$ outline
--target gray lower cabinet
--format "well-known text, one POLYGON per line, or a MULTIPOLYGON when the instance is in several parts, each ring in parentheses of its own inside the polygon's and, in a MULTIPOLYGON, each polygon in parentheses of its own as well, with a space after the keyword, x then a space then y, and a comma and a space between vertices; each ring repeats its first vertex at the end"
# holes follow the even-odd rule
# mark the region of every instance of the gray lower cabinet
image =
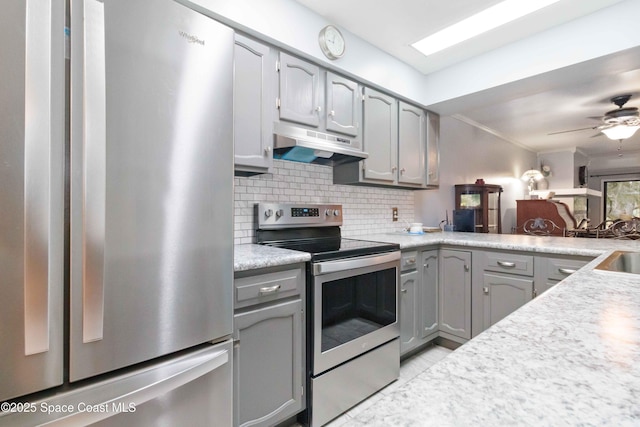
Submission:
POLYGON ((418 329, 419 311, 419 305, 420 275, 417 269, 418 259, 418 255, 417 251, 408 251, 402 253, 401 264, 401 272, 399 296, 400 345, 400 349, 401 355, 406 353, 417 347, 420 343, 420 339, 418 329))
POLYGON ((503 274, 486 272, 483 276, 483 292, 484 296, 483 313, 483 329, 490 327, 517 309, 525 304, 533 298, 533 278, 519 277, 510 276, 503 274))
POLYGON ((272 143, 273 137, 273 105, 275 98, 273 91, 273 82, 275 78, 275 52, 268 46, 236 33, 235 38, 234 61, 234 156, 235 170, 237 174, 251 174, 271 172, 273 157, 272 143))
POLYGON ((438 250, 421 251, 420 259, 422 268, 421 287, 421 299, 420 324, 421 338, 427 341, 437 337, 439 329, 438 285, 438 267, 439 257, 438 250))
POLYGON ((304 266, 298 265, 237 273, 234 279, 234 378, 234 426, 272 426, 290 418, 304 409, 305 342, 304 297, 304 266))
POLYGON ((417 296, 418 284, 418 271, 414 270, 409 272, 401 274, 400 295, 400 350, 402 355, 407 352, 418 346, 419 337, 417 333, 418 327, 417 306, 419 301, 417 296))
POLYGON ((235 374, 235 405, 237 409, 237 426, 271 426, 292 416, 303 409, 302 344, 302 300, 295 300, 253 310, 234 317, 234 332, 236 343, 234 366, 235 374))
POLYGON ((462 343, 471 338, 471 267, 472 257, 471 252, 448 249, 440 249, 439 278, 439 315, 440 335, 445 338, 462 343))
POLYGON ((540 295, 594 259, 592 257, 576 256, 537 256, 535 260, 535 291, 536 295, 540 295))

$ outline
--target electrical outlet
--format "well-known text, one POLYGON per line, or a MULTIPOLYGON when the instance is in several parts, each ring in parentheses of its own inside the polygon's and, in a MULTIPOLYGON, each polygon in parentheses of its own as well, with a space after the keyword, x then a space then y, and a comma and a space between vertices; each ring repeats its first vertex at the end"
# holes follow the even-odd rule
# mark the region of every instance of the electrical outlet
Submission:
POLYGON ((392 221, 398 221, 398 208, 396 207, 392 207, 392 221))

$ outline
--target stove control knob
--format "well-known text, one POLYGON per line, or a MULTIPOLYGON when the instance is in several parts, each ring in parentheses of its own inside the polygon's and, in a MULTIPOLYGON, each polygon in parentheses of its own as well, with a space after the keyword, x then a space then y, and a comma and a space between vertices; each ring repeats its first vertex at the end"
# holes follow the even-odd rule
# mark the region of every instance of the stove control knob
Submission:
POLYGON ((266 209, 264 213, 265 217, 268 218, 272 216, 273 214, 273 210, 271 209, 266 209))
POLYGON ((330 209, 326 209, 325 212, 325 216, 330 216, 332 214, 332 210, 330 209))
POLYGON ((283 216, 284 215, 284 211, 281 209, 280 209, 275 212, 276 218, 279 218, 283 216))
POLYGON ((333 215, 337 217, 338 216, 340 216, 340 210, 337 209, 333 211, 333 215))

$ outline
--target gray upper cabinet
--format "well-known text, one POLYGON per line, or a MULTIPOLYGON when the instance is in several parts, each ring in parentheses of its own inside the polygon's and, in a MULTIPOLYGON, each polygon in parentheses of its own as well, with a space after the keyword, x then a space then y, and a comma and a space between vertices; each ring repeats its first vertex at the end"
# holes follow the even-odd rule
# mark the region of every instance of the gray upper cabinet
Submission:
POLYGON ((235 38, 234 63, 234 130, 235 168, 236 172, 257 173, 271 172, 273 157, 272 142, 273 138, 272 122, 273 124, 272 110, 275 97, 273 93, 273 82, 275 78, 275 63, 274 52, 270 47, 236 33, 235 38))
POLYGON ((364 88, 364 132, 363 149, 370 155, 363 163, 363 180, 391 184, 397 183, 397 122, 398 114, 397 99, 369 88, 364 88))
POLYGON ((351 136, 358 137, 360 133, 360 123, 362 119, 362 99, 361 90, 359 84, 353 81, 327 71, 326 74, 326 130, 332 131, 351 136))
POLYGON ((323 113, 324 100, 320 87, 320 67, 284 53, 280 51, 279 60, 279 119, 304 125, 315 128, 320 127, 320 118, 323 113))
POLYGON ((422 279, 421 298, 421 314, 420 321, 421 337, 428 340, 437 336, 439 330, 438 309, 438 265, 439 259, 437 250, 421 251, 422 279))
POLYGON ((426 187, 439 187, 439 143, 440 123, 440 119, 439 115, 429 112, 427 114, 427 135, 426 174, 426 187))
POLYGON ((439 319, 441 336, 459 342, 466 342, 471 336, 471 252, 446 249, 441 249, 440 253, 439 280, 439 319))
POLYGON ((397 178, 399 183, 404 184, 414 184, 418 186, 425 186, 425 161, 426 139, 426 115, 423 110, 400 101, 398 107, 398 174, 397 178))

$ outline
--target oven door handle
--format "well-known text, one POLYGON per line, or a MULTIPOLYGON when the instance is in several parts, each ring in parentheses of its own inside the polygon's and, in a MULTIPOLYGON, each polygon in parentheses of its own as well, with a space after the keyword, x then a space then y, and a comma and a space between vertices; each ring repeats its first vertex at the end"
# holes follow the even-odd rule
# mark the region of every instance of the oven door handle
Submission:
POLYGON ((322 262, 313 264, 313 273, 315 276, 325 274, 350 270, 378 265, 399 260, 402 257, 400 251, 395 251, 393 252, 345 259, 332 261, 322 262))

